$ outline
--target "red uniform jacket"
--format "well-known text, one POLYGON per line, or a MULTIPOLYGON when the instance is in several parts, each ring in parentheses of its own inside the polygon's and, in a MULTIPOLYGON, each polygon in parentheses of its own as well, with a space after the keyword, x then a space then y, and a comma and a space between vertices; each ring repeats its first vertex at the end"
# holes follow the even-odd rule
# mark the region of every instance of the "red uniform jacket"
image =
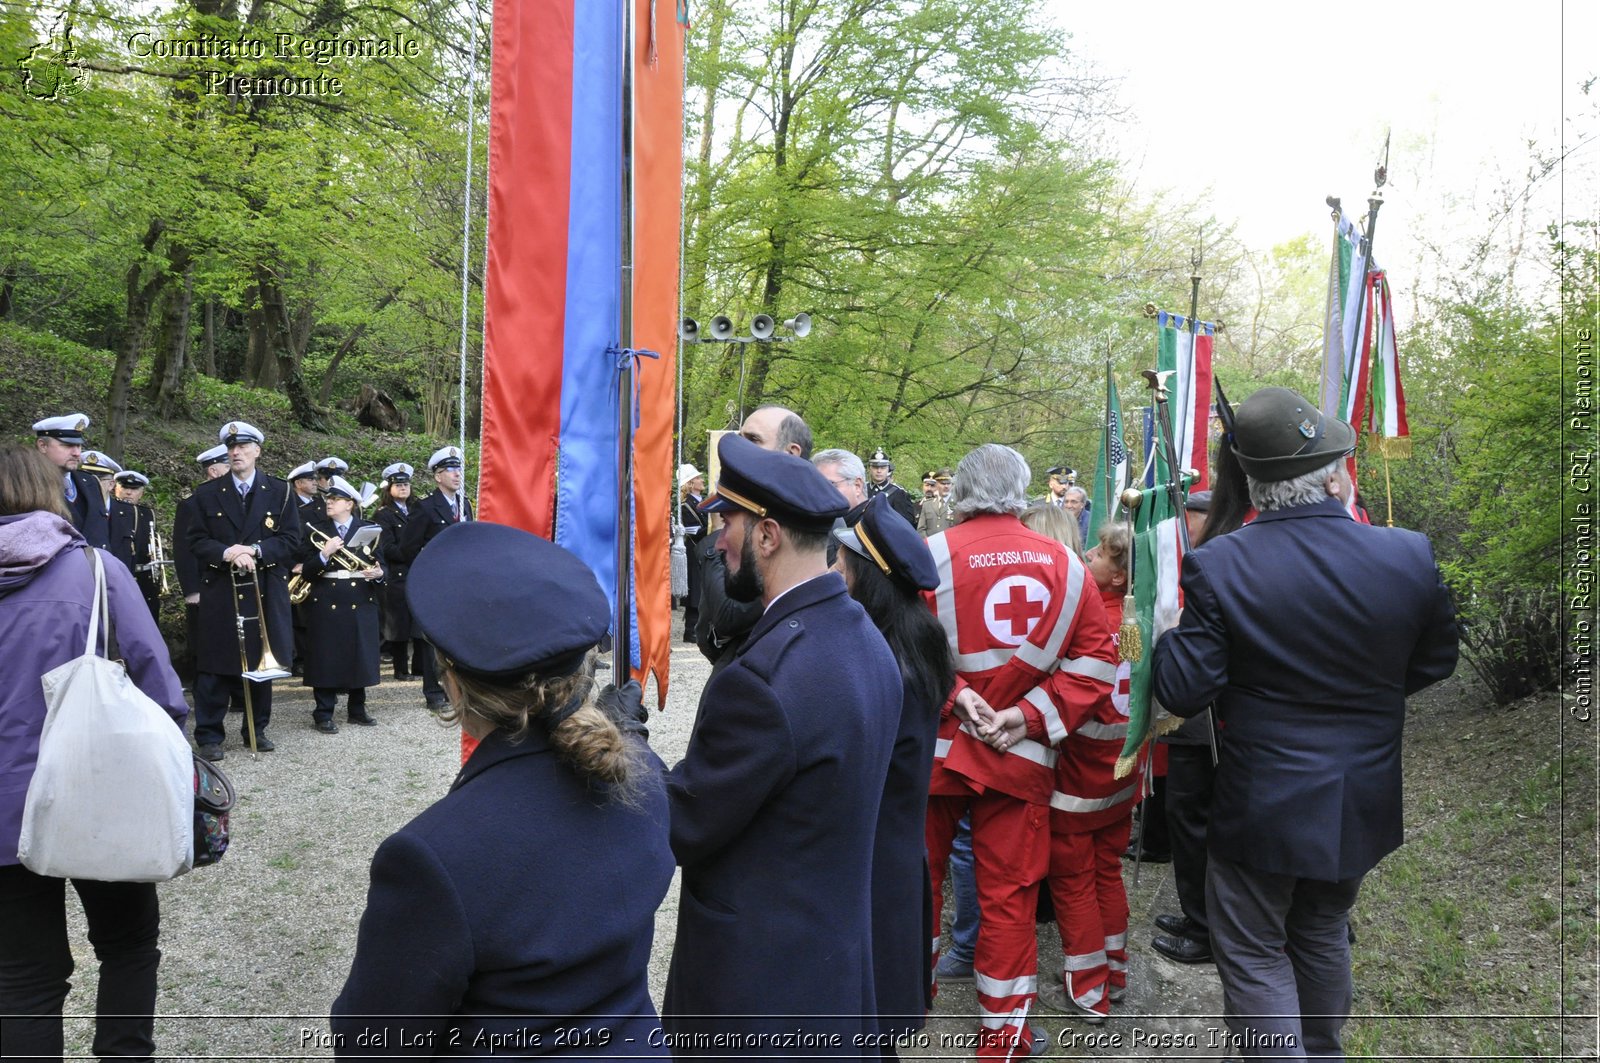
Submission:
POLYGON ((1111 630, 1094 584, 1082 563, 1057 541, 1030 531, 1014 516, 982 515, 968 519, 928 539, 940 576, 940 586, 926 597, 947 634, 957 670, 957 690, 970 685, 994 708, 1020 707, 1028 721, 1029 737, 1001 754, 961 727, 947 706, 941 729, 930 793, 950 795, 992 789, 1037 804, 1048 804, 1055 789, 1057 754, 1054 746, 1085 722, 1109 695, 1117 670, 1111 630))
MULTIPOLYGON (((1117 780, 1113 770, 1127 738, 1130 667, 1126 661, 1117 663, 1115 687, 1070 734, 1061 748, 1056 770, 1055 791, 1050 798, 1052 831, 1060 834, 1095 830, 1126 817, 1138 796, 1144 769, 1144 756, 1131 776, 1117 780)), ((1122 596, 1118 593, 1101 591, 1100 598, 1114 634, 1122 622, 1122 596)))

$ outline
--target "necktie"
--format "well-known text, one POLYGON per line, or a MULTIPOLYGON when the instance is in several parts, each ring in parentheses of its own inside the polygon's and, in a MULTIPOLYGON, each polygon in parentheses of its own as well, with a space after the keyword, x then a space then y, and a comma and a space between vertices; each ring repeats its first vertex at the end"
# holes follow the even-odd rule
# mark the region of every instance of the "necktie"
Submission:
POLYGON ((452 513, 454 522, 459 522, 461 518, 461 514, 458 500, 452 497, 451 504, 452 513))
POLYGON ((70 504, 76 502, 77 490, 73 478, 69 472, 64 475, 65 485, 65 495, 66 501, 70 504))
POLYGON ((238 492, 242 500, 247 497, 249 489, 248 485, 242 482, 238 482, 237 485, 238 492))
POLYGON ((348 524, 345 525, 337 526, 336 530, 339 538, 341 539, 345 539, 348 533, 348 524))

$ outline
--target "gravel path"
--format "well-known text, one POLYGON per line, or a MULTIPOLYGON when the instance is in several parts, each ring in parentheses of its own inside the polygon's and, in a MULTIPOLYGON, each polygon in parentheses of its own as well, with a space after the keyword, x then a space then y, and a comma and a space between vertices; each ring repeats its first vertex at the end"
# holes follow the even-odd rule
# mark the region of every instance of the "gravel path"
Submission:
MULTIPOLYGON (((387 682, 369 691, 368 709, 381 723, 373 728, 348 726, 338 711, 339 734, 324 736, 311 728, 311 691, 284 680, 274 689, 273 753, 253 757, 232 738, 239 717, 232 717, 224 764, 241 795, 232 819, 233 846, 222 862, 160 886, 163 955, 155 1041, 163 1057, 251 1058, 328 1056, 326 1011, 345 981, 365 900, 370 857, 380 842, 445 792, 459 767, 459 736, 424 710, 420 682, 387 682)), ((1128 1003, 1119 1012, 1176 1012, 1197 1018, 1120 1018, 1097 1030, 1043 1014, 1060 1059, 1095 1053, 1079 1037, 1117 1032, 1121 1042, 1116 1055, 1142 1056, 1137 1037, 1176 1029, 1194 1031, 1201 1045, 1221 1006, 1212 968, 1189 969, 1160 960, 1147 948, 1155 912, 1174 908, 1169 868, 1146 865, 1138 890, 1131 890, 1133 969, 1128 1003)), ((668 707, 650 719, 652 746, 669 766, 682 757, 709 665, 691 645, 673 644, 668 707)), ((89 1056, 96 968, 78 906, 68 902, 69 922, 78 969, 66 1006, 68 1055, 89 1056)), ((907 1057, 965 1058, 959 1039, 971 1029, 975 1004, 970 983, 943 988, 922 1047, 902 1052, 907 1057)), ((654 1000, 661 1003, 676 917, 676 884, 658 913, 650 982, 654 1000)), ((1040 932, 1043 970, 1059 963, 1060 950, 1053 926, 1040 932)))

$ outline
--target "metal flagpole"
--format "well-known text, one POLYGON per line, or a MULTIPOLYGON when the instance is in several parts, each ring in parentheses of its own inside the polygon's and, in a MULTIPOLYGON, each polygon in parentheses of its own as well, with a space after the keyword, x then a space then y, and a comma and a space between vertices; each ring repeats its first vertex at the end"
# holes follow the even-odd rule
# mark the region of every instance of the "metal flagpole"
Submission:
POLYGON ((472 176, 474 165, 473 151, 475 120, 475 83, 477 48, 477 10, 474 4, 470 9, 471 40, 466 102, 467 132, 465 185, 463 203, 463 230, 461 317, 459 358, 458 431, 459 446, 464 456, 466 447, 465 426, 467 417, 466 394, 469 305, 469 286, 472 176))
POLYGON ((635 34, 634 0, 616 0, 622 5, 623 25, 622 87, 620 144, 621 186, 620 212, 621 226, 618 348, 621 352, 619 359, 617 526, 615 609, 613 631, 613 680, 620 688, 631 676, 632 627, 629 607, 632 572, 632 496, 634 364, 631 350, 633 338, 634 135, 636 86, 634 74, 635 34))

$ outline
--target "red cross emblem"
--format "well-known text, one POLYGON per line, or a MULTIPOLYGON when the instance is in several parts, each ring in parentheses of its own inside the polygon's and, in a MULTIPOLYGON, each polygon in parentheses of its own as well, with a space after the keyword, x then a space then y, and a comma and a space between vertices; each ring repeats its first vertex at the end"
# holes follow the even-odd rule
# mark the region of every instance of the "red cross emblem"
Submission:
POLYGON ((997 582, 985 597, 985 622, 991 636, 1004 645, 1019 646, 1026 638, 1040 618, 1044 616, 1049 603, 1049 591, 1041 582, 1028 576, 1010 576, 997 582))

